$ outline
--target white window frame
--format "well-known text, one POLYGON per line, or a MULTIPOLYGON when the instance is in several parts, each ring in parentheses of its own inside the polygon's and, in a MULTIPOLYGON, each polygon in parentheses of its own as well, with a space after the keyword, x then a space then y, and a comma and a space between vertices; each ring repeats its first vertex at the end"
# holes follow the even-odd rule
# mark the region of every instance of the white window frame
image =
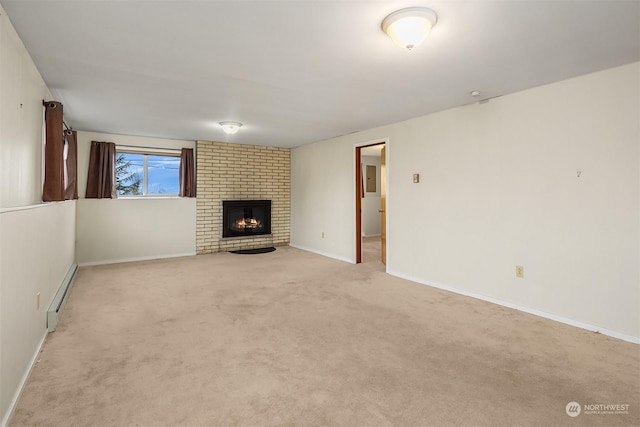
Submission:
POLYGON ((163 194, 154 193, 152 194, 148 194, 148 155, 157 156, 174 157, 181 158, 181 149, 163 149, 159 148, 137 147, 120 145, 116 145, 116 156, 121 153, 126 154, 134 154, 143 155, 143 164, 142 195, 118 195, 118 198, 171 198, 180 197, 179 193, 163 194))

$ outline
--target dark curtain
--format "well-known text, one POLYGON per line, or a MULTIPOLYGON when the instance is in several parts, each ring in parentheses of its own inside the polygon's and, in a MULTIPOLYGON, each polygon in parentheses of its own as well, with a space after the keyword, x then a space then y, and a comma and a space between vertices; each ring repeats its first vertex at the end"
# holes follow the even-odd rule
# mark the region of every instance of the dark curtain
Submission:
POLYGON ((196 197, 195 179, 194 156, 193 149, 189 148, 182 148, 181 152, 180 173, 180 191, 179 195, 182 197, 196 197))
POLYGON ((63 105, 55 101, 47 101, 45 104, 45 146, 43 198, 45 202, 65 200, 64 165, 64 143, 63 120, 63 105))
POLYGON ((86 198, 116 198, 115 175, 115 143, 109 142, 100 142, 92 141, 91 144, 86 193, 86 198))
POLYGON ((65 193, 65 200, 71 200, 78 199, 77 180, 77 132, 69 130, 65 132, 67 147, 67 158, 66 162, 67 178, 65 193))

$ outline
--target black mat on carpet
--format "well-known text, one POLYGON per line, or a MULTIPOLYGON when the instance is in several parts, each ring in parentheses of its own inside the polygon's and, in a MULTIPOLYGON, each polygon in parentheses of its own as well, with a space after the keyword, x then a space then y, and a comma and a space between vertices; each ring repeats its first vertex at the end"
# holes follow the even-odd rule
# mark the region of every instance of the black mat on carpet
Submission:
POLYGON ((274 247, 266 247, 268 248, 263 248, 251 249, 241 250, 229 251, 230 253, 239 254, 259 254, 271 252, 275 251, 277 249, 274 247))

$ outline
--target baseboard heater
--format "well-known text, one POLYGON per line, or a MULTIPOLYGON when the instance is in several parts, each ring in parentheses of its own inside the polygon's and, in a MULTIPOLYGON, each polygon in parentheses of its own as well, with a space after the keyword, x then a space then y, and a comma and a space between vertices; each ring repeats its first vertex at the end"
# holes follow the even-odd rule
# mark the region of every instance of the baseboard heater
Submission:
POLYGON ((49 332, 55 331, 57 325, 61 315, 62 310, 66 302, 72 286, 78 267, 78 266, 75 262, 69 269, 47 312, 47 328, 49 332))

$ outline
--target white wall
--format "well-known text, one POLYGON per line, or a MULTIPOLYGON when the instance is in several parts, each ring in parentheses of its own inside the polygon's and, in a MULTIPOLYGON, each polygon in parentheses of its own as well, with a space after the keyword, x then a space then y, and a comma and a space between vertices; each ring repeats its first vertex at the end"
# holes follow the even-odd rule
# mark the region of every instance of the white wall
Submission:
POLYGON ((599 329, 606 333, 640 340, 640 248, 639 109, 640 67, 635 63, 497 98, 486 104, 474 104, 294 149, 292 153, 292 244, 343 259, 354 260, 354 156, 354 144, 388 138, 387 151, 388 191, 388 272, 422 282, 442 286, 599 329), (525 278, 515 278, 515 265, 525 266, 525 278), (412 184, 412 173, 421 173, 420 184, 412 184), (416 212, 420 212, 421 227, 415 227, 416 212), (327 238, 321 239, 321 230, 329 230, 327 238))
POLYGON ((77 256, 79 265, 87 265, 179 256, 195 255, 195 198, 177 198, 167 199, 156 198, 152 199, 82 199, 78 201, 77 226, 77 256))
POLYGON ((74 262, 75 219, 76 201, 41 204, 43 117, 42 99, 52 99, 49 91, 3 9, 0 6, 0 426, 5 423, 46 333, 46 312, 66 273, 74 262), (37 293, 40 293, 40 307, 37 307, 37 293))
POLYGON ((354 150, 351 144, 339 138, 325 142, 307 145, 292 149, 291 160, 291 245, 347 261, 354 261, 355 228, 355 159, 354 150))
POLYGON ((10 22, 4 10, 0 8, 0 166, 0 208, 30 205, 41 203, 41 178, 40 165, 42 161, 42 153, 43 99, 50 100, 51 96, 49 91, 25 48, 10 22))
POLYGON ((366 175, 367 165, 372 165, 376 167, 376 192, 366 192, 366 187, 364 197, 362 200, 362 230, 363 236, 379 236, 381 233, 381 215, 379 211, 381 209, 380 176, 380 157, 370 156, 362 156, 362 165, 363 174, 366 175))
POLYGON ((172 140, 89 132, 78 132, 78 189, 80 198, 77 209, 77 260, 80 265, 96 264, 189 255, 195 255, 196 235, 196 198, 163 198, 84 199, 86 184, 91 141, 106 141, 129 146, 157 148, 195 148, 195 141, 172 140))
POLYGON ((74 261, 75 221, 76 201, 69 201, 61 203, 42 204, 29 207, 0 211, 0 365, 0 398, 1 418, 5 416, 29 370, 32 362, 47 332, 46 313, 67 272, 74 261), (40 307, 37 307, 37 296, 40 292, 40 307))

